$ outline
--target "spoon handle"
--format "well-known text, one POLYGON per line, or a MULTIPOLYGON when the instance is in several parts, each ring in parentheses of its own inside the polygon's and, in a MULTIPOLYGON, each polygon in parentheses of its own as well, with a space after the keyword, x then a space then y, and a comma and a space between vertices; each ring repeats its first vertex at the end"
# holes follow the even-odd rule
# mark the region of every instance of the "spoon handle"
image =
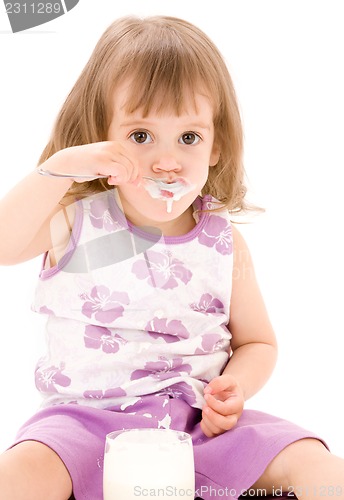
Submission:
MULTIPOLYGON (((106 178, 111 177, 108 175, 92 175, 84 174, 62 173, 58 173, 47 170, 45 170, 40 167, 36 170, 40 175, 47 176, 57 177, 68 178, 80 178, 89 179, 106 178)), ((164 182, 164 179, 157 179, 150 177, 146 176, 142 176, 143 179, 145 179, 156 182, 164 182)))
POLYGON ((37 171, 40 175, 47 176, 57 177, 68 178, 81 178, 90 179, 103 178, 107 178, 110 176, 100 175, 84 175, 80 174, 64 173, 58 173, 47 170, 43 170, 42 168, 38 168, 37 171))

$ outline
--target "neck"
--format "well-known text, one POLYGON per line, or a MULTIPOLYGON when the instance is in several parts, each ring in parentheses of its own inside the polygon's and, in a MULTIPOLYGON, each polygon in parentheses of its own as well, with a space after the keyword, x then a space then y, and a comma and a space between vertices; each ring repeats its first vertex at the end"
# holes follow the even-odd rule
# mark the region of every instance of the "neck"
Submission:
POLYGON ((144 219, 141 216, 139 222, 133 214, 126 215, 127 218, 133 225, 138 226, 154 227, 160 231, 162 235, 167 236, 181 236, 191 231, 194 227, 196 223, 193 214, 193 208, 189 207, 185 212, 176 218, 172 220, 160 222, 154 221, 156 220, 144 219))

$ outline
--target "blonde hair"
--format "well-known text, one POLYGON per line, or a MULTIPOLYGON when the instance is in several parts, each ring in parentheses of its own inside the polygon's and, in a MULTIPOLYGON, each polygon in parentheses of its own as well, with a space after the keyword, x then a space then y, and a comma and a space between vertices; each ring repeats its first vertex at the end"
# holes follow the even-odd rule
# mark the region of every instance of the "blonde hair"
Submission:
MULTIPOLYGON (((233 83, 223 58, 214 43, 197 27, 181 19, 165 16, 155 16, 146 18, 126 17, 117 20, 108 27, 99 40, 90 58, 59 112, 51 137, 40 158, 39 165, 59 150, 67 147, 107 140, 108 129, 112 118, 112 102, 114 93, 119 84, 130 77, 131 83, 126 111, 130 113, 140 108, 145 116, 153 109, 159 112, 168 109, 180 114, 189 104, 188 100, 198 92, 205 93, 212 103, 216 145, 220 148, 220 157, 216 166, 210 168, 208 179, 201 194, 210 194, 231 211, 239 212, 247 208, 244 199, 245 195, 243 158, 243 135, 241 119, 233 83)), ((99 179, 80 184, 74 183, 67 194, 85 195, 108 189, 106 181, 99 179)))

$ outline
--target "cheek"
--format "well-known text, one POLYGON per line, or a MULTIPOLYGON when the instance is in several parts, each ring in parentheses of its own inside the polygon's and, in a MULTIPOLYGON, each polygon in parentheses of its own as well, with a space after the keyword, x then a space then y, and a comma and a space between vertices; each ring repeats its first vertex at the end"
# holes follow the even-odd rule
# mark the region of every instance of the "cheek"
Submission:
POLYGON ((113 122, 111 122, 108 129, 107 134, 107 139, 108 141, 112 141, 116 140, 115 127, 113 122))
POLYGON ((144 188, 141 184, 137 186, 131 184, 127 184, 119 187, 117 189, 121 199, 124 205, 129 206, 129 205, 133 207, 140 212, 145 211, 149 206, 152 202, 152 198, 144 188))
POLYGON ((207 181, 209 173, 209 167, 210 166, 206 165, 201 169, 202 168, 195 169, 195 173, 193 174, 193 178, 197 188, 199 191, 203 188, 207 181))

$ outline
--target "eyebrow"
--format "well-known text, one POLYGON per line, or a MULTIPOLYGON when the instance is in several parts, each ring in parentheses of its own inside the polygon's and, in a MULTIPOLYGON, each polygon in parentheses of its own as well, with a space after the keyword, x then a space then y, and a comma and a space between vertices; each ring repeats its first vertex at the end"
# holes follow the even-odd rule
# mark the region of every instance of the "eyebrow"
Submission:
POLYGON ((146 120, 142 120, 138 119, 137 120, 133 119, 135 120, 126 121, 120 124, 120 127, 124 128, 125 127, 138 126, 142 125, 149 126, 153 126, 153 123, 146 120))
MULTIPOLYGON (((149 127, 154 126, 157 124, 148 120, 140 119, 136 119, 138 120, 134 120, 126 121, 120 124, 120 127, 123 128, 134 126, 142 126, 149 127)), ((182 128, 189 129, 197 129, 210 130, 210 126, 208 124, 201 122, 194 122, 190 123, 186 123, 185 127, 182 128)))

